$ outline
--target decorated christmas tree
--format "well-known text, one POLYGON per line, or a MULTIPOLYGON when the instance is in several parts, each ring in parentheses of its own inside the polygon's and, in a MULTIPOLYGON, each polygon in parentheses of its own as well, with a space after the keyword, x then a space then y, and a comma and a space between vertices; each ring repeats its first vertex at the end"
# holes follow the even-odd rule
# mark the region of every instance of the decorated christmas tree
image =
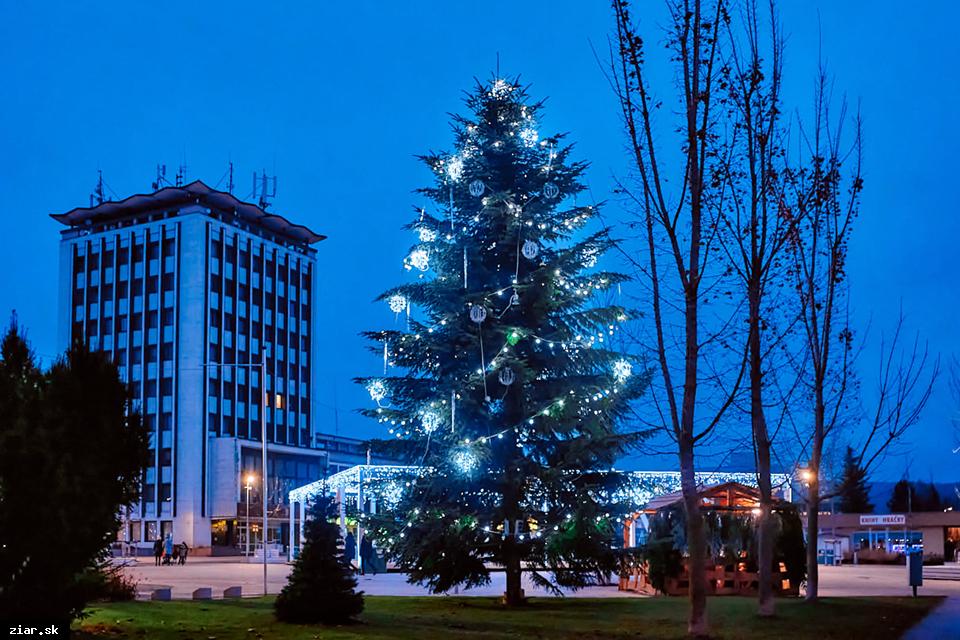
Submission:
POLYGON ((356 592, 357 582, 353 570, 339 547, 341 540, 339 527, 330 520, 337 514, 332 498, 322 496, 315 499, 308 510, 308 517, 304 525, 302 549, 295 562, 287 583, 275 601, 275 614, 280 621, 304 624, 338 624, 348 622, 364 610, 363 592, 356 592))
POLYGON ((631 317, 626 309, 613 303, 626 276, 598 269, 596 260, 615 244, 605 227, 591 232, 585 228, 598 212, 595 206, 576 203, 586 163, 569 161, 571 150, 560 135, 542 137, 537 130, 541 103, 529 103, 525 90, 515 82, 496 79, 467 95, 468 116, 454 116, 455 151, 421 157, 435 174, 435 185, 419 190, 431 203, 407 226, 418 238, 404 262, 413 280, 386 291, 381 298, 396 315, 395 329, 364 333, 384 360, 384 375, 359 379, 377 405, 363 412, 389 428, 393 452, 422 468, 395 510, 367 524, 412 581, 427 584, 434 592, 489 582, 488 564, 506 569, 506 604, 522 603, 521 571, 530 571, 534 584, 550 589, 584 586, 606 577, 615 567, 616 518, 605 501, 618 482, 611 465, 639 436, 618 426, 647 380, 620 348, 619 325, 631 317))

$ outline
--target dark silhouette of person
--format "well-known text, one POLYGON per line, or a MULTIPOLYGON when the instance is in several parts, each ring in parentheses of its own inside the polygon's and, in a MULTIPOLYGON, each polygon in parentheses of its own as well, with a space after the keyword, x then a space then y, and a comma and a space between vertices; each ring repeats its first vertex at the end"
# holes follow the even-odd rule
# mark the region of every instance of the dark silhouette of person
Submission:
POLYGON ((155 560, 155 566, 160 566, 163 553, 163 544, 161 538, 156 538, 153 545, 153 549, 155 560))
POLYGON ((361 565, 361 574, 365 575, 367 569, 370 569, 373 574, 376 575, 375 556, 374 548, 370 539, 368 536, 363 536, 360 547, 361 565))
POLYGON ((180 548, 179 563, 180 565, 184 565, 188 554, 189 548, 185 541, 183 541, 179 547, 180 548))
POLYGON ((357 549, 356 540, 352 532, 348 532, 344 542, 344 555, 348 563, 352 564, 356 556, 357 549))

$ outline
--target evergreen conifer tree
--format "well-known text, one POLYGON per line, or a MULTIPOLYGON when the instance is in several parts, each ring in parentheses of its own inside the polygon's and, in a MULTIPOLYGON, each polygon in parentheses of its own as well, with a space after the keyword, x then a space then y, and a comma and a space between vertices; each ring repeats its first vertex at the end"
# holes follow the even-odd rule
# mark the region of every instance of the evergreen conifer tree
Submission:
POLYGON ((840 488, 840 502, 839 507, 842 513, 873 513, 874 505, 869 502, 869 486, 866 480, 866 472, 861 466, 851 447, 847 446, 845 455, 843 473, 840 488))
POLYGON ((389 427, 395 451, 423 469, 390 518, 379 519, 379 536, 413 581, 426 584, 435 592, 487 583, 490 563, 506 568, 506 605, 522 604, 521 563, 551 571, 530 573, 535 584, 550 589, 583 586, 605 576, 616 567, 610 548, 616 534, 608 498, 618 475, 609 472, 616 458, 643 434, 626 434, 618 426, 649 379, 617 348, 620 325, 631 315, 614 301, 625 276, 596 268, 597 258, 615 245, 605 227, 589 234, 583 227, 597 216, 597 207, 576 202, 586 164, 570 160, 571 146, 562 143, 563 135, 541 137, 537 128, 541 103, 529 103, 525 90, 515 82, 497 79, 477 86, 466 98, 468 117, 454 116, 455 151, 421 157, 434 172, 435 184, 419 191, 433 203, 407 226, 418 238, 404 265, 417 279, 388 290, 381 297, 397 315, 398 329, 366 333, 375 353, 384 353, 385 376, 359 379, 378 406, 363 412, 389 427), (388 364, 403 369, 394 376, 386 370, 388 364))
POLYGON ((301 551, 295 562, 287 583, 275 601, 275 615, 281 621, 302 624, 338 624, 348 622, 363 611, 364 606, 363 593, 356 591, 357 581, 353 571, 339 546, 341 539, 339 527, 330 520, 336 516, 335 504, 331 498, 322 496, 315 499, 308 508, 307 519, 304 525, 301 551))
POLYGON ((895 484, 887 504, 888 508, 891 513, 906 513, 918 510, 915 508, 917 495, 915 486, 907 478, 903 478, 895 484))

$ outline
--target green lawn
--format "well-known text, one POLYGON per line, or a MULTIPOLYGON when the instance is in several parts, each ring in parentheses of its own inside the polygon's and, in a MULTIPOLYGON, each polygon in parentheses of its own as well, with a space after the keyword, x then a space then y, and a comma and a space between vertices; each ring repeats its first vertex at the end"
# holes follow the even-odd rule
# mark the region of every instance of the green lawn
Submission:
MULTIPOLYGON (((681 598, 535 599, 521 610, 504 610, 494 599, 438 597, 367 597, 365 611, 359 624, 335 627, 285 625, 273 621, 272 598, 206 602, 136 602, 96 605, 89 610, 89 617, 75 627, 77 638, 126 638, 220 640, 232 638, 280 640, 297 639, 414 639, 418 640, 468 638, 478 640, 536 638, 547 640, 622 638, 654 640, 685 637, 686 600, 681 598)), ((778 616, 771 620, 756 619, 754 599, 723 596, 709 601, 709 614, 715 638, 787 640, 806 638, 821 640, 878 640, 898 638, 941 600, 937 598, 828 598, 813 606, 798 600, 778 600, 778 616)))

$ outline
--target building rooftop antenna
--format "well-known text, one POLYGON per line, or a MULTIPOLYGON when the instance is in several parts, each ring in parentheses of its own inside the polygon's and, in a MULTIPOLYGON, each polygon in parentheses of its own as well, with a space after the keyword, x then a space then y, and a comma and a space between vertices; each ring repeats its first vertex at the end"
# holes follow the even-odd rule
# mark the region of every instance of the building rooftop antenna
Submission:
POLYGON ((277 176, 268 176, 263 169, 259 177, 255 171, 253 174, 253 190, 252 194, 254 198, 258 198, 258 206, 264 210, 271 205, 270 199, 276 197, 277 183, 277 176))
POLYGON ((183 185, 186 175, 187 165, 184 163, 178 166, 178 171, 175 177, 175 186, 179 187, 183 185))
POLYGON ((232 162, 233 161, 229 161, 228 175, 227 192, 232 194, 235 186, 234 181, 234 166, 232 162))
POLYGON ((90 196, 90 207, 94 207, 94 201, 98 205, 103 203, 105 199, 104 192, 104 183, 102 174, 102 170, 98 169, 98 178, 96 186, 93 193, 90 196))
POLYGON ((166 165, 157 164, 156 167, 156 178, 152 185, 153 190, 156 191, 163 187, 164 185, 169 183, 166 179, 166 165))

